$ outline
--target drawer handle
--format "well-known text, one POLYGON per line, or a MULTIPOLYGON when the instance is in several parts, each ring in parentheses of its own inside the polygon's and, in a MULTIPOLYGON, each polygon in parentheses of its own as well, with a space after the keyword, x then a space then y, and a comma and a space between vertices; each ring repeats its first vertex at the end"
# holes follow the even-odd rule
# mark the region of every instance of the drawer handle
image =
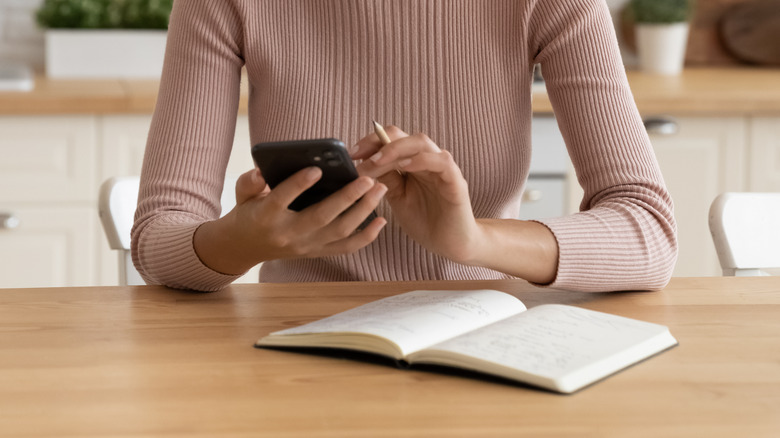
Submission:
POLYGON ((651 117, 644 120, 644 125, 647 132, 652 135, 675 135, 679 130, 679 124, 673 117, 651 117))
POLYGON ((541 190, 537 190, 533 189, 531 190, 527 190, 523 193, 522 200, 526 202, 535 202, 541 200, 543 196, 543 194, 541 190))
POLYGON ((0 213, 0 229, 12 229, 17 228, 20 224, 19 220, 14 214, 10 213, 0 213))

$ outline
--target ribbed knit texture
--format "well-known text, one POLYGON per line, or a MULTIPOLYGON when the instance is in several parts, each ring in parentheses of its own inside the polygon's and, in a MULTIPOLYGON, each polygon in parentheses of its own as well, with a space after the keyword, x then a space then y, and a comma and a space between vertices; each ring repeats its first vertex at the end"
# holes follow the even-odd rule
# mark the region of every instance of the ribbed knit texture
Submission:
MULTIPOLYGON (((603 0, 176 0, 171 17, 165 66, 145 157, 133 241, 133 258, 146 281, 184 288, 213 291, 237 278, 214 272, 200 262, 191 243, 196 226, 218 216, 220 192, 235 130, 241 69, 245 64, 249 79, 249 119, 252 144, 262 141, 334 137, 350 145, 371 132, 370 119, 398 126, 407 132, 425 132, 442 148, 451 152, 468 182, 475 215, 479 218, 516 218, 531 156, 531 76, 533 63, 541 63, 551 100, 584 193, 580 214, 542 221, 556 235, 561 253, 555 287, 586 291, 660 288, 668 281, 676 258, 676 232, 671 203, 626 80, 608 10, 603 0)), ((456 264, 428 252, 405 235, 384 203, 378 210, 390 222, 373 244, 353 254, 319 259, 276 260, 264 263, 260 281, 410 280, 506 278, 504 273, 456 264)))

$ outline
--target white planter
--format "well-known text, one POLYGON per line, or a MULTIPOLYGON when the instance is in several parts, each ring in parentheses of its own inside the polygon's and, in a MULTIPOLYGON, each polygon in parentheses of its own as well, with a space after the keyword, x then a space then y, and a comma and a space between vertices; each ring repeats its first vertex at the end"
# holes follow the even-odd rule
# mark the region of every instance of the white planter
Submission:
POLYGON ((47 76, 53 78, 138 78, 157 79, 161 76, 167 33, 163 30, 73 30, 57 29, 46 31, 46 64, 47 76))
POLYGON ((636 40, 640 66, 643 71, 656 74, 673 75, 679 74, 683 69, 689 29, 688 23, 676 23, 672 24, 636 24, 636 40))

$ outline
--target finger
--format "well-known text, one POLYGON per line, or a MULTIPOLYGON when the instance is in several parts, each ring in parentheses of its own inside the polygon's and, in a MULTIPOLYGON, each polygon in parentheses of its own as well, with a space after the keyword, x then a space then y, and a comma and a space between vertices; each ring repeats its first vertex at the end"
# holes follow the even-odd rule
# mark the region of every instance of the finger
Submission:
POLYGON ((323 249, 323 255, 328 255, 352 253, 370 244, 375 241, 381 231, 387 223, 386 218, 378 217, 362 230, 348 237, 326 244, 323 249))
POLYGON ((455 162, 450 153, 446 151, 438 153, 422 153, 408 159, 403 160, 398 164, 402 170, 418 178, 422 181, 438 179, 436 190, 444 197, 452 201, 457 200, 464 190, 468 191, 468 185, 460 169, 455 162))
POLYGON ((267 185, 258 168, 255 168, 240 175, 236 182, 235 191, 236 203, 240 204, 264 192, 267 187, 267 185))
POLYGON ((374 132, 368 136, 364 137, 351 147, 349 151, 350 157, 354 160, 359 160, 364 159, 372 155, 381 149, 383 145, 378 136, 374 132))
POLYGON ((307 226, 322 227, 327 226, 356 203, 373 188, 375 184, 375 180, 367 177, 359 177, 329 196, 325 199, 305 209, 301 213, 300 220, 308 222, 307 226))
POLYGON ((416 135, 406 137, 396 140, 385 146, 368 159, 363 161, 360 166, 365 175, 375 177, 377 177, 392 170, 398 170, 398 162, 405 159, 424 152, 437 153, 442 151, 430 138, 423 134, 414 134, 416 135))
POLYGON ((300 195, 315 184, 322 177, 322 171, 319 167, 313 166, 301 170, 295 173, 280 183, 272 190, 266 198, 267 202, 278 210, 284 210, 300 195))
POLYGON ((383 128, 391 141, 395 141, 399 139, 409 137, 409 134, 405 132, 397 126, 393 125, 389 125, 383 127, 383 128))
MULTIPOLYGON (((372 133, 358 141, 350 150, 350 156, 355 160, 365 159, 373 155, 385 146, 376 133, 372 133)), ((391 141, 406 137, 409 135, 399 128, 393 125, 384 128, 391 141)))
POLYGON ((385 145, 380 151, 369 157, 369 161, 371 161, 378 166, 423 152, 439 152, 442 150, 426 135, 420 133, 395 140, 389 144, 385 145))
POLYGON ((375 184, 361 199, 351 206, 342 214, 327 226, 324 231, 327 235, 332 236, 336 239, 343 239, 353 234, 358 228, 371 214, 376 208, 387 191, 387 187, 382 184, 375 184))
POLYGON ((447 183, 453 183, 458 182, 463 179, 462 173, 449 152, 444 151, 437 153, 422 153, 418 154, 413 157, 404 159, 398 162, 399 168, 406 172, 414 173, 427 172, 435 175, 440 179, 447 183))

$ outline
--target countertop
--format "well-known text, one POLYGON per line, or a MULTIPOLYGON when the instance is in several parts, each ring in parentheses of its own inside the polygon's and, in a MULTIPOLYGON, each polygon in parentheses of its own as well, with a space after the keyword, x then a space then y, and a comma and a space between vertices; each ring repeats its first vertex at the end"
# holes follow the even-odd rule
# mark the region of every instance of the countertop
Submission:
MULTIPOLYGON (((637 106, 643 115, 665 114, 680 115, 721 116, 780 116, 780 69, 739 67, 741 68, 706 68, 686 69, 680 76, 663 76, 647 74, 631 70, 627 74, 637 106)), ((533 102, 535 112, 552 112, 552 107, 546 93, 536 93, 533 102)))
MULTIPOLYGON (((643 115, 663 114, 686 115, 780 115, 780 69, 739 67, 741 68, 705 68, 687 69, 679 76, 669 77, 650 75, 630 70, 627 75, 639 109, 643 115)), ((157 80, 54 80, 38 76, 33 92, 0 92, 0 115, 100 114, 144 114, 153 112, 159 84, 157 80)), ((533 108, 536 113, 552 113, 552 107, 545 92, 536 92, 533 99, 533 108)), ((246 113, 246 83, 242 87, 243 97, 239 110, 246 113)))

